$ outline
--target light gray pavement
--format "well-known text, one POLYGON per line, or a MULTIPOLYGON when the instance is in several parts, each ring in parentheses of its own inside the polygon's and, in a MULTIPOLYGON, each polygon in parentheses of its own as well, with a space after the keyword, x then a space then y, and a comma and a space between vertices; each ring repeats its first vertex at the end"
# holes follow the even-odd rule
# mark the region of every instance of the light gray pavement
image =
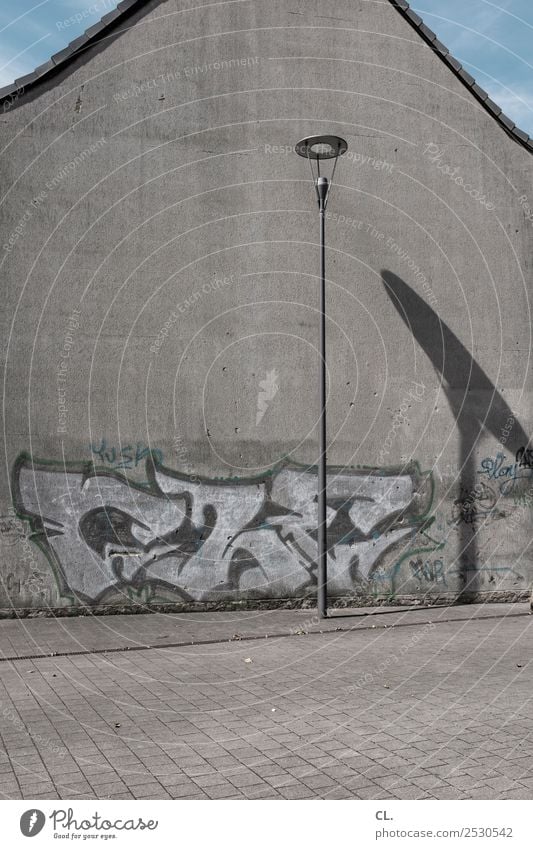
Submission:
POLYGON ((532 620, 526 604, 420 609, 342 610, 320 623, 313 610, 141 615, 0 621, 0 705, 0 798, 498 798, 531 798, 533 793, 532 620))

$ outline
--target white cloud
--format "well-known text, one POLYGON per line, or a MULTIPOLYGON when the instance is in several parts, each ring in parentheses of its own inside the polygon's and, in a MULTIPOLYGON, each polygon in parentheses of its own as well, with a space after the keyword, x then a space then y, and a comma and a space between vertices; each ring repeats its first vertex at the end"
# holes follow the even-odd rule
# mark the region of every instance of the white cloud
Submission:
MULTIPOLYGON (((6 57, 0 58, 0 80, 7 78, 7 80, 1 84, 6 85, 23 75, 30 72, 32 68, 36 67, 39 63, 39 59, 33 58, 32 50, 41 42, 45 40, 49 37, 49 33, 44 33, 41 37, 15 55, 9 58, 6 57)), ((37 53, 35 56, 41 55, 37 53)))
POLYGON ((28 60, 10 59, 0 52, 0 88, 14 82, 14 80, 28 73, 31 69, 28 65, 28 60))
POLYGON ((489 86, 486 87, 491 97, 502 109, 521 129, 533 133, 533 91, 528 87, 522 84, 518 84, 511 86, 496 86, 492 84, 489 91, 489 86))

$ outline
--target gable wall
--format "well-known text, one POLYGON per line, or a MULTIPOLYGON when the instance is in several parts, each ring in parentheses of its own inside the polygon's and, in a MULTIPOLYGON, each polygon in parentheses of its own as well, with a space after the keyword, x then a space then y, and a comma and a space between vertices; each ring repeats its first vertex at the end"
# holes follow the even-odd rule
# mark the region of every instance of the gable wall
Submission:
POLYGON ((3 608, 67 607, 80 604, 285 598, 313 594, 315 470, 316 452, 318 221, 307 165, 290 151, 299 138, 322 131, 336 132, 349 142, 328 207, 328 409, 333 593, 343 597, 454 598, 463 593, 525 593, 532 578, 530 468, 515 465, 515 452, 530 439, 530 298, 532 223, 531 155, 512 140, 388 2, 336 0, 327 9, 316 0, 224 3, 197 8, 175 1, 152 4, 52 77, 22 95, 2 117, 2 263, 4 294, 6 474, 2 492, 3 608), (86 481, 91 461, 107 474, 86 481), (146 459, 154 449, 157 472, 146 459))

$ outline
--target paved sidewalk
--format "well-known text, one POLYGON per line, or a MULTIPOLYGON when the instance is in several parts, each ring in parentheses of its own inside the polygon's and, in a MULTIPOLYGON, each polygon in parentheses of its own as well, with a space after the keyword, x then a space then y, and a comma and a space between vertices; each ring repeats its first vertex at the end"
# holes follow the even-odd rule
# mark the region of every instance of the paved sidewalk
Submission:
POLYGON ((87 616, 12 620, 8 619, 0 620, 0 659, 22 657, 36 657, 90 652, 133 650, 165 646, 184 646, 192 644, 206 644, 230 640, 250 640, 295 635, 318 634, 360 629, 411 626, 416 623, 438 622, 521 615, 529 612, 525 603, 505 604, 492 603, 451 607, 436 606, 359 608, 330 610, 328 620, 319 620, 315 609, 273 610, 171 614, 158 613, 142 615, 87 616))
POLYGON ((0 621, 0 706, 0 798, 289 798, 531 798, 533 793, 532 624, 527 604, 491 605, 448 608, 336 611, 328 621, 318 621, 313 610, 121 616, 0 621))

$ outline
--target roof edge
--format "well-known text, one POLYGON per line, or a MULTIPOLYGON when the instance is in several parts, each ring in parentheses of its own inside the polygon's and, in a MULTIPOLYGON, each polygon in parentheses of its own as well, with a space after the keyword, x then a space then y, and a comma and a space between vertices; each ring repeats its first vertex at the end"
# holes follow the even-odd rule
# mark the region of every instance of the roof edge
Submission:
POLYGON ((98 42, 120 22, 147 5, 145 0, 121 0, 115 8, 90 27, 47 61, 36 68, 31 72, 17 79, 12 83, 0 88, 0 103, 4 103, 9 100, 13 103, 19 99, 24 93, 46 78, 63 69, 84 51, 98 42))
MULTIPOLYGON (((115 9, 108 13, 65 47, 30 73, 17 79, 12 83, 0 89, 0 101, 4 106, 9 101, 11 106, 30 88, 62 69, 84 51, 99 41, 118 23, 146 5, 146 0, 121 0, 115 9)), ((388 0, 391 4, 440 58, 476 99, 509 136, 531 153, 533 153, 533 139, 515 124, 476 82, 430 28, 425 25, 421 17, 411 9, 408 0, 388 0)))
POLYGON ((504 130, 509 136, 531 153, 533 153, 533 139, 524 131, 519 128, 511 118, 504 114, 501 108, 492 100, 487 92, 477 84, 474 78, 465 70, 460 62, 452 55, 447 47, 440 41, 435 33, 425 24, 420 16, 410 8, 408 0, 388 0, 407 22, 417 31, 420 36, 432 49, 491 116, 504 130))

